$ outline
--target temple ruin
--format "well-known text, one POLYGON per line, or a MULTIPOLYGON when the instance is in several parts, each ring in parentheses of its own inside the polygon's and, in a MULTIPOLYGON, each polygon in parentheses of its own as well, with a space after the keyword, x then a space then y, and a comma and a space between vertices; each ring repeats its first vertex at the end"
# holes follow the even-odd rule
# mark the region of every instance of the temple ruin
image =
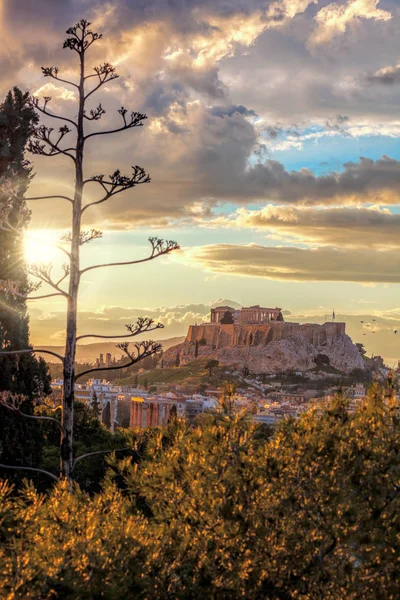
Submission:
POLYGON ((284 320, 281 307, 269 308, 256 305, 237 309, 227 306, 219 306, 212 308, 209 322, 189 326, 188 332, 184 342, 167 350, 164 356, 165 365, 174 366, 179 355, 179 365, 185 365, 196 359, 216 358, 223 364, 231 365, 238 369, 246 363, 253 372, 273 372, 277 370, 298 369, 304 370, 315 366, 314 359, 320 354, 327 355, 332 365, 349 372, 353 368, 363 368, 363 362, 356 347, 346 333, 346 323, 333 320, 324 324, 288 322, 284 320))

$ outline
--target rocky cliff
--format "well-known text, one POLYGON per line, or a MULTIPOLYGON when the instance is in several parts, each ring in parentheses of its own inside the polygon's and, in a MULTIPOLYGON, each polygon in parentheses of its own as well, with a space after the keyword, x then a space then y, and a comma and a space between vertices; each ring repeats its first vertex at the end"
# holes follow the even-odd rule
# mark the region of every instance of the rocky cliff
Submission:
POLYGON ((179 363, 183 365, 196 360, 196 352, 199 359, 216 359, 222 364, 240 369, 246 366, 254 373, 273 373, 283 371, 306 371, 315 367, 320 360, 343 372, 350 372, 356 368, 364 369, 364 361, 349 336, 345 335, 345 323, 327 323, 323 325, 300 325, 293 323, 240 327, 235 325, 203 325, 190 327, 185 342, 172 347, 164 355, 164 366, 176 365, 176 358, 179 353, 179 363))

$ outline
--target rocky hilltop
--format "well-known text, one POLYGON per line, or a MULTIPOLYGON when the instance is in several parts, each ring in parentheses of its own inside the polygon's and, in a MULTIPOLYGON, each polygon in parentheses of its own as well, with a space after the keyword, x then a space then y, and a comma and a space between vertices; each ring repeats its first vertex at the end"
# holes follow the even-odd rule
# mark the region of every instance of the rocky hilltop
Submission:
MULTIPOLYGON (((357 368, 364 369, 364 361, 356 346, 345 332, 345 323, 332 322, 321 325, 284 322, 278 309, 259 309, 266 319, 259 323, 246 322, 243 315, 232 313, 228 320, 222 310, 230 307, 221 307, 221 316, 212 316, 213 322, 190 326, 185 341, 168 349, 164 356, 164 366, 172 366, 178 363, 184 365, 197 359, 216 359, 222 364, 240 369, 246 366, 254 373, 274 373, 284 371, 306 371, 322 364, 333 367, 343 372, 348 373, 357 368), (264 312, 270 310, 269 316, 264 312), (220 320, 229 321, 225 323, 220 320)), ((251 318, 259 318, 256 311, 251 318)))

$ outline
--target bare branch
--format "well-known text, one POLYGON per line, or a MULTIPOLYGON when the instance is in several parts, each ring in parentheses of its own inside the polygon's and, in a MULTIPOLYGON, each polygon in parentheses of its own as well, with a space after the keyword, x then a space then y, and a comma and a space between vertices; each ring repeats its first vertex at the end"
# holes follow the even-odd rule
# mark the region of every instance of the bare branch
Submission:
MULTIPOLYGON (((12 282, 0 280, 0 290, 10 294, 17 297, 28 301, 33 300, 43 299, 58 296, 65 296, 61 292, 57 292, 49 294, 46 294, 38 296, 29 296, 25 294, 18 292, 18 286, 12 285, 17 282, 12 282)), ((38 282, 40 287, 41 283, 42 282, 38 282)), ((29 291, 34 291, 33 289, 29 291)))
POLYGON ((59 292, 55 293, 53 293, 39 296, 31 297, 25 297, 25 300, 29 301, 34 300, 44 299, 57 296, 61 296, 65 297, 65 295, 59 292))
POLYGON ((102 38, 102 35, 91 31, 89 28, 91 23, 83 19, 74 26, 68 29, 66 33, 71 36, 64 41, 63 47, 76 51, 77 53, 81 55, 96 41, 102 38))
POLYGON ((55 481, 57 482, 58 481, 58 477, 48 471, 47 471, 43 469, 24 466, 14 466, 2 464, 0 464, 0 468, 9 469, 20 470, 24 470, 36 472, 44 474, 50 477, 55 481))
POLYGON ((56 290, 61 294, 67 298, 69 297, 69 294, 62 289, 59 284, 69 275, 69 266, 65 264, 63 266, 64 275, 57 281, 53 281, 51 276, 51 272, 53 269, 53 265, 50 263, 40 263, 35 265, 31 265, 27 270, 29 274, 39 279, 56 290))
MULTIPOLYGON (((97 239, 102 238, 103 234, 101 231, 93 229, 90 230, 82 231, 81 230, 79 238, 79 245, 81 246, 93 240, 97 239)), ((71 242, 72 238, 71 231, 62 236, 62 240, 67 242, 71 242)))
POLYGON ((154 259, 160 256, 169 254, 169 253, 180 248, 179 244, 177 242, 169 240, 165 241, 159 238, 151 237, 149 240, 152 246, 152 252, 150 256, 146 258, 133 261, 110 263, 95 265, 86 268, 80 271, 80 275, 81 275, 88 271, 100 268, 118 266, 123 266, 143 263, 154 259))
POLYGON ((76 339, 77 341, 86 338, 113 339, 124 338, 128 338, 132 337, 158 329, 164 328, 164 325, 162 323, 156 322, 152 319, 148 318, 138 317, 136 324, 127 324, 126 327, 129 332, 128 334, 118 335, 105 335, 89 334, 78 336, 76 339))
POLYGON ((69 297, 69 294, 61 288, 60 289, 59 285, 69 274, 69 268, 67 265, 63 265, 64 274, 58 282, 53 281, 51 274, 53 267, 52 263, 38 263, 30 266, 27 270, 28 273, 54 288, 58 292, 66 297, 69 297))
MULTIPOLYGON (((48 111, 47 109, 47 105, 51 99, 51 97, 44 97, 44 104, 42 108, 39 104, 39 98, 32 97, 30 103, 34 109, 39 111, 43 114, 52 118, 62 120, 69 123, 73 125, 77 128, 77 123, 71 119, 63 116, 57 115, 48 111)), ((74 83, 70 85, 75 85, 74 83)))
POLYGON ((76 463, 83 459, 94 455, 111 453, 115 452, 128 451, 126 450, 134 451, 134 449, 130 447, 125 447, 127 448, 112 449, 96 451, 87 453, 76 458, 74 461, 72 470, 74 470, 76 463))
POLYGON ((60 68, 51 66, 52 67, 41 67, 42 72, 44 77, 50 77, 58 81, 65 83, 65 84, 73 86, 78 89, 80 87, 75 83, 64 79, 58 76, 59 70, 59 69, 60 68))
POLYGON ((48 354, 56 357, 62 361, 63 363, 64 361, 64 357, 52 351, 41 349, 32 348, 30 349, 21 350, 7 351, 0 351, 0 357, 2 356, 13 355, 20 355, 24 354, 33 353, 48 354))
POLYGON ((130 360, 127 364, 110 367, 98 368, 92 368, 82 372, 75 376, 75 381, 87 374, 102 371, 107 371, 121 369, 131 366, 139 361, 160 351, 162 348, 161 344, 155 342, 150 340, 151 341, 145 341, 134 344, 137 354, 132 354, 129 350, 129 344, 126 342, 119 344, 116 347, 124 352, 130 360))
POLYGON ((42 282, 38 282, 34 285, 31 281, 28 285, 28 289, 23 293, 19 293, 20 283, 12 280, 0 280, 0 291, 7 293, 19 298, 26 300, 34 300, 43 299, 56 296, 65 296, 65 294, 59 292, 37 296, 29 296, 28 294, 34 291, 37 291, 41 286, 42 282))
POLYGON ((46 196, 32 197, 24 198, 24 200, 29 201, 43 200, 52 199, 61 199, 66 200, 73 204, 73 199, 67 196, 59 195, 48 195, 50 196, 46 196))
POLYGON ((57 424, 60 430, 62 430, 61 424, 58 420, 53 417, 44 416, 38 415, 31 415, 24 413, 21 409, 21 404, 27 399, 22 395, 13 395, 9 392, 2 392, 0 395, 0 405, 4 407, 18 415, 28 419, 41 421, 39 420, 51 421, 57 424))
POLYGON ((64 272, 60 279, 56 282, 56 286, 58 287, 70 274, 70 265, 66 263, 65 262, 62 266, 63 272, 64 272))
POLYGON ((133 111, 130 114, 129 121, 126 117, 128 110, 123 107, 117 111, 122 116, 124 124, 120 127, 113 130, 95 132, 88 135, 83 138, 86 140, 92 137, 100 135, 106 135, 115 133, 134 128, 143 126, 143 121, 148 118, 145 114, 133 111))
POLYGON ((85 101, 101 87, 107 83, 119 77, 119 76, 115 71, 115 67, 108 63, 104 63, 94 68, 94 73, 85 77, 85 81, 90 78, 97 77, 98 82, 92 90, 85 95, 85 101))
POLYGON ((75 147, 61 148, 59 144, 65 135, 71 131, 66 124, 58 129, 59 136, 58 139, 54 141, 51 139, 54 129, 41 124, 39 127, 36 127, 32 138, 28 144, 28 150, 32 153, 38 155, 51 156, 55 156, 62 154, 70 158, 75 163, 76 159, 70 152, 76 152, 75 147))
POLYGON ((122 175, 119 169, 117 170, 109 176, 109 180, 105 179, 103 174, 95 175, 84 181, 84 185, 90 183, 96 183, 100 185, 105 192, 104 196, 98 200, 85 205, 82 209, 81 214, 88 208, 94 205, 101 204, 117 194, 137 186, 144 183, 149 183, 151 180, 149 176, 142 167, 136 165, 132 167, 132 175, 130 176, 122 175))
POLYGON ((106 112, 102 107, 101 102, 95 109, 91 109, 90 112, 90 117, 89 117, 85 114, 83 115, 86 120, 91 121, 97 121, 101 119, 102 117, 106 112))

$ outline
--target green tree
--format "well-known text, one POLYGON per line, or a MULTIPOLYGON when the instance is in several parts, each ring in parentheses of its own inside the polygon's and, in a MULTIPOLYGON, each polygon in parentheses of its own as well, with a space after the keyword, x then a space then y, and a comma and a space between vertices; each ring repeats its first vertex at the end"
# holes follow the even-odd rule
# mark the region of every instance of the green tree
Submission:
POLYGON ((103 422, 105 426, 109 429, 111 428, 111 406, 110 402, 107 402, 104 408, 103 413, 103 422))
POLYGON ((212 375, 213 370, 219 366, 219 361, 215 359, 211 359, 206 363, 205 368, 208 369, 209 375, 210 378, 212 375))
MULTIPOLYGON (((25 297, 29 290, 29 284, 23 249, 23 235, 30 218, 24 197, 32 175, 30 163, 25 159, 25 148, 38 120, 37 115, 30 105, 28 94, 15 87, 6 97, 0 108, 0 211, 3 221, 0 230, 0 350, 8 352, 19 351, 29 347, 29 323, 25 297), (8 282, 12 282, 13 294, 8 289, 8 282), (13 190, 13 194, 8 193, 9 185, 13 190)), ((23 413, 33 415, 33 400, 51 392, 49 375, 46 363, 43 359, 37 359, 30 354, 0 356, 0 391, 10 391, 16 394, 23 394, 27 399, 20 408, 23 413)), ((10 412, 9 408, 0 405, 0 462, 12 465, 20 465, 33 466, 41 451, 41 437, 34 423, 10 412)))
POLYGON ((272 435, 242 416, 205 415, 193 426, 175 419, 165 429, 155 428, 144 431, 135 440, 139 458, 109 459, 110 469, 98 494, 87 495, 76 486, 71 492, 62 480, 44 497, 29 486, 14 497, 6 485, 0 485, 0 588, 5 597, 28 600, 59 598, 79 600, 101 597, 118 600, 136 596, 156 600, 194 600, 198 598, 247 600, 339 600, 389 600, 399 597, 398 558, 400 554, 400 423, 393 385, 382 388, 374 385, 364 406, 352 414, 344 397, 301 414, 300 418, 283 420, 272 435))
POLYGON ((94 390, 93 395, 92 401, 91 403, 91 407, 94 414, 97 418, 100 418, 102 410, 101 409, 100 403, 97 396, 96 392, 94 390))
MULTIPOLYGON (((100 491, 102 479, 105 475, 107 467, 107 458, 113 450, 118 451, 118 456, 131 455, 129 448, 132 444, 132 432, 118 430, 113 435, 99 419, 94 409, 85 402, 75 401, 75 416, 74 454, 78 457, 85 457, 76 461, 74 469, 74 479, 84 490, 92 493, 100 491)), ((52 473, 56 476, 59 469, 59 432, 53 423, 44 421, 41 426, 45 441, 45 445, 41 462, 36 465, 52 473)), ((44 407, 36 408, 36 414, 42 416, 55 416, 60 422, 60 410, 55 413, 44 407)), ((51 480, 44 476, 40 478, 40 489, 48 489, 51 480)))

